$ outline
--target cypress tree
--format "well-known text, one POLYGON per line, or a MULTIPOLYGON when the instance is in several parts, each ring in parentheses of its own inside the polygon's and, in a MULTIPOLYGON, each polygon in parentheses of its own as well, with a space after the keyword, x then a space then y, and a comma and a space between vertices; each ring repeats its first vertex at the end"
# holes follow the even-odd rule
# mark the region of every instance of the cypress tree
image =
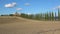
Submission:
POLYGON ((51 19, 54 20, 54 13, 52 11, 51 16, 52 14, 51 19))
POLYGON ((49 17, 47 12, 45 15, 45 20, 49 20, 49 17))
POLYGON ((60 9, 58 7, 58 20, 60 20, 60 9))
POLYGON ((49 12, 49 20, 51 20, 51 12, 49 12))

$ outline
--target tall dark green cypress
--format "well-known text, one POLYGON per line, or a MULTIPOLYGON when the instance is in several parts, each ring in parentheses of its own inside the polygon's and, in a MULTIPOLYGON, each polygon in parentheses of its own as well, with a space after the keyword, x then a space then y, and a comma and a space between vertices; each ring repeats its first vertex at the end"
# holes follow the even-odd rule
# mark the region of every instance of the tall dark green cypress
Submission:
POLYGON ((49 20, 51 20, 51 12, 49 12, 49 20))
POLYGON ((54 13, 52 11, 51 16, 52 14, 51 19, 54 20, 54 13))
POLYGON ((60 20, 60 9, 58 7, 58 20, 60 20))
POLYGON ((45 15, 45 20, 49 20, 49 16, 47 12, 45 15))

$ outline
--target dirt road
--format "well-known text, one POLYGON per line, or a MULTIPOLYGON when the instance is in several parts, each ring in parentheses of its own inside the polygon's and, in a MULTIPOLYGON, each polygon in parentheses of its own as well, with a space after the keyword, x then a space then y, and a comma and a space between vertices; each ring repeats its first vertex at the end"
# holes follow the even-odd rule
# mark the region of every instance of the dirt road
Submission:
POLYGON ((10 17, 0 17, 0 34, 60 34, 60 21, 43 21, 31 20, 19 17, 14 17, 8 16, 10 17))

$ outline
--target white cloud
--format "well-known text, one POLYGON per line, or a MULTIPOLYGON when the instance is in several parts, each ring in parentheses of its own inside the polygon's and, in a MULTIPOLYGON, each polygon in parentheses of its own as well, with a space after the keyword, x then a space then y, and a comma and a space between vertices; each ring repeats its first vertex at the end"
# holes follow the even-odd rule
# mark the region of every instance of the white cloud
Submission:
POLYGON ((25 3, 25 6, 30 6, 30 3, 25 3))
POLYGON ((60 8, 60 5, 54 8, 52 9, 56 9, 60 8))
POLYGON ((14 1, 13 3, 5 4, 5 7, 10 8, 14 7, 15 5, 16 7, 16 3, 14 1))
POLYGON ((17 8, 17 10, 23 10, 23 8, 17 8))

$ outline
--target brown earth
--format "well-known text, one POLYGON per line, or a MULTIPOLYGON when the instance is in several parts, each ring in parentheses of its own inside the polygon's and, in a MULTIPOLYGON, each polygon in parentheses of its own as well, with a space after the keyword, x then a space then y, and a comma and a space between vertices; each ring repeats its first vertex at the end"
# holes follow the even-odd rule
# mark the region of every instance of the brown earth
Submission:
POLYGON ((60 34, 60 21, 40 21, 27 19, 19 17, 16 17, 12 16, 14 17, 8 16, 0 16, 0 34, 60 34))

